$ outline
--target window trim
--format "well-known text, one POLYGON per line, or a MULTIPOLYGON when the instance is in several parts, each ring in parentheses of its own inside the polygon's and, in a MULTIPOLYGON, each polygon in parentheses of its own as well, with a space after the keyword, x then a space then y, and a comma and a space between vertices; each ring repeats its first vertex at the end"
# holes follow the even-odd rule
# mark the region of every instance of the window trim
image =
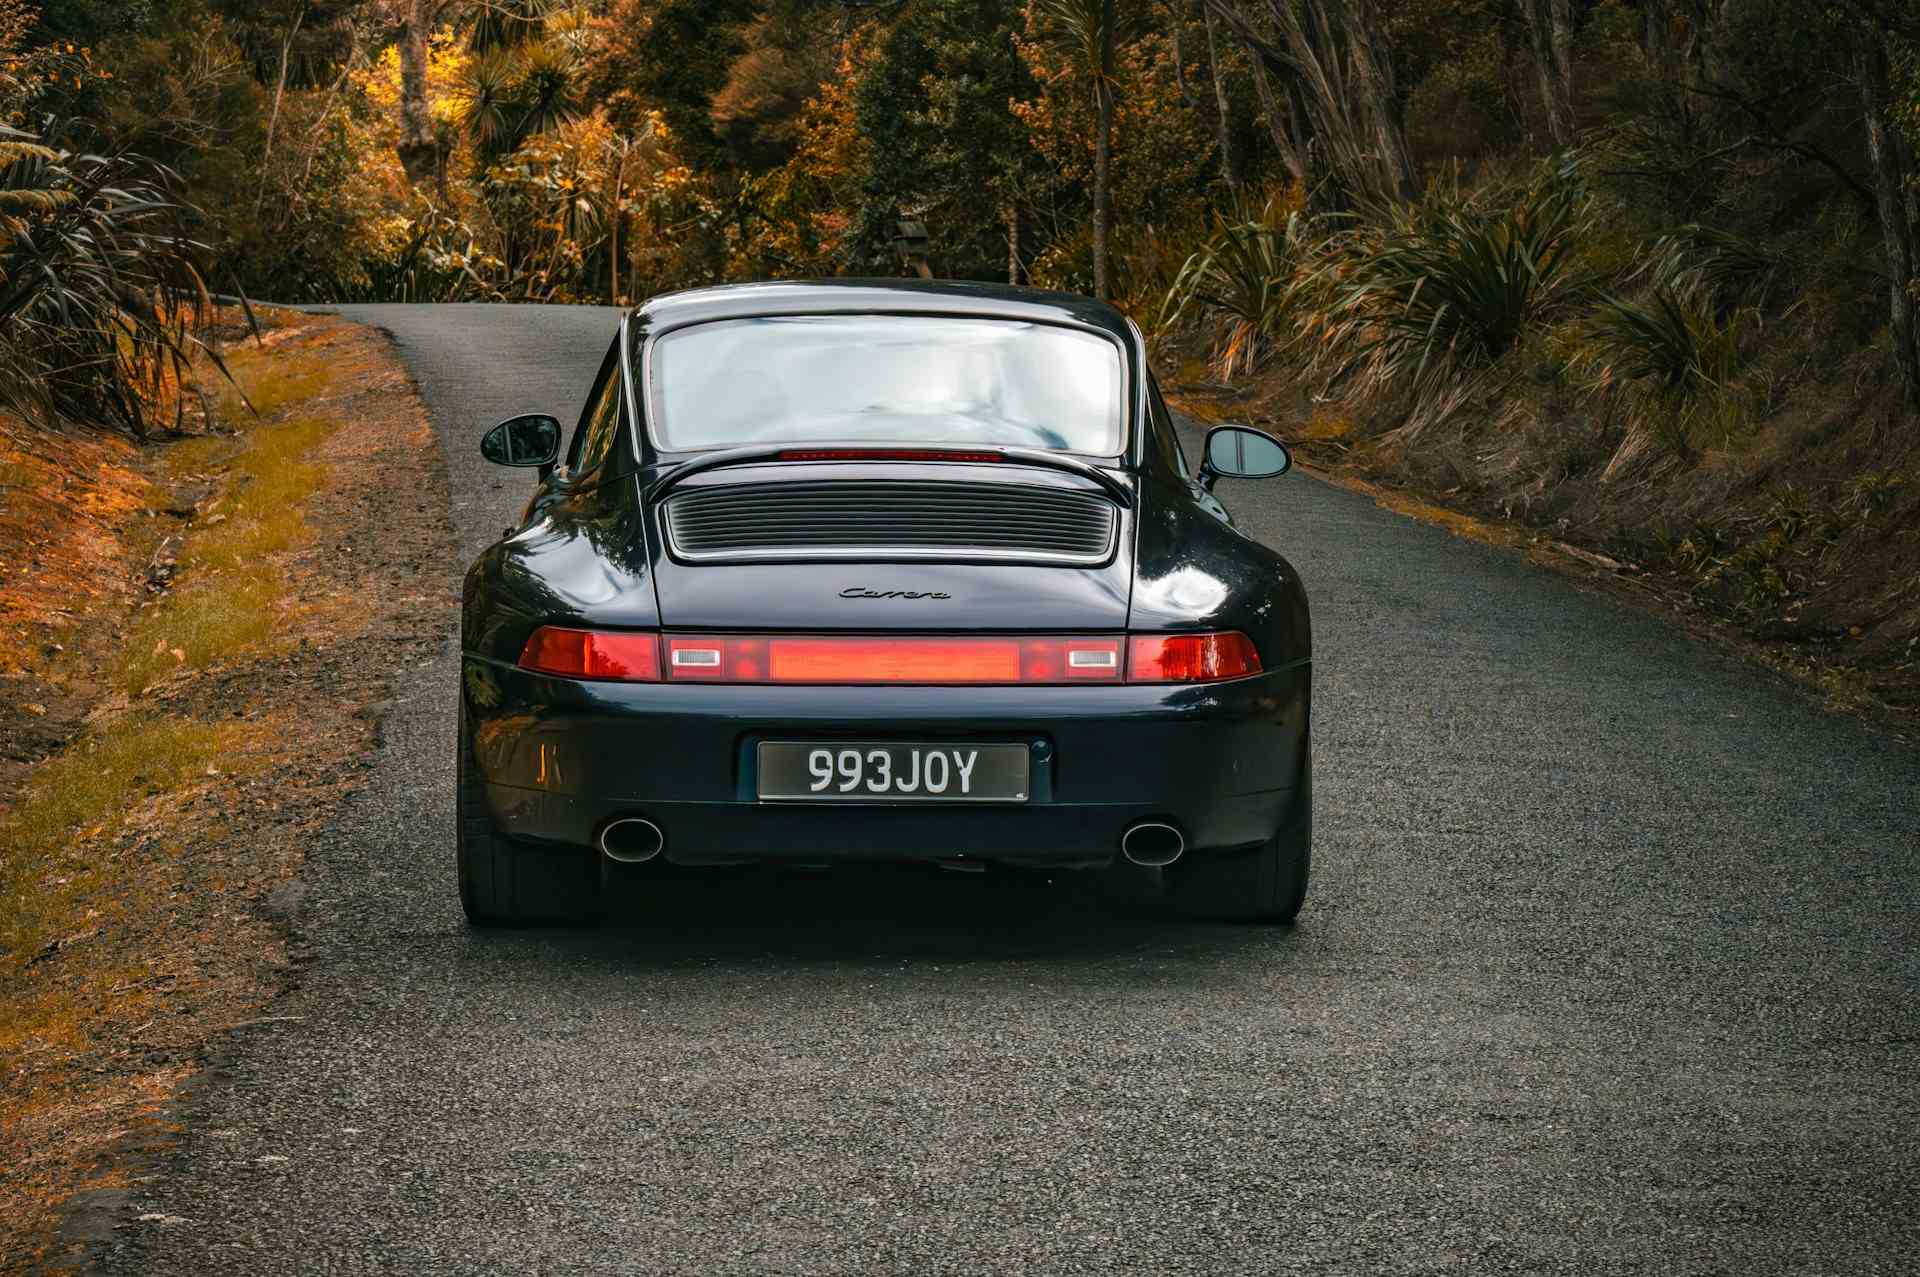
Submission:
POLYGON ((1144 385, 1135 374, 1133 352, 1121 337, 1104 327, 1025 315, 940 310, 878 310, 802 309, 719 315, 685 321, 645 333, 638 364, 632 371, 636 402, 644 404, 644 427, 633 430, 633 445, 636 461, 644 461, 640 454, 641 436, 660 458, 691 457, 727 449, 730 445, 702 448, 669 448, 661 442, 654 427, 661 409, 652 373, 655 345, 670 335, 704 325, 770 319, 809 318, 854 318, 951 319, 986 322, 1019 323, 1055 328, 1095 337, 1113 346, 1119 359, 1120 391, 1117 398, 1119 439, 1114 452, 1089 452, 1055 449, 1042 450, 1095 463, 1126 464, 1136 452, 1138 418, 1144 408, 1144 385))
POLYGON ((628 398, 623 370, 622 340, 616 336, 615 345, 610 348, 575 425, 567 456, 567 480, 572 483, 580 483, 591 478, 597 483, 618 451, 618 435, 626 424, 628 398), (579 453, 584 446, 595 410, 610 385, 614 389, 616 418, 614 437, 599 460, 590 470, 575 470, 579 453))
POLYGON ((1178 426, 1153 373, 1149 370, 1146 377, 1146 387, 1150 428, 1155 435, 1156 448, 1163 450, 1171 447, 1172 455, 1164 458, 1170 470, 1183 482, 1194 482, 1194 474, 1178 435, 1178 426), (1160 438, 1161 428, 1158 423, 1164 419, 1165 439, 1160 438))

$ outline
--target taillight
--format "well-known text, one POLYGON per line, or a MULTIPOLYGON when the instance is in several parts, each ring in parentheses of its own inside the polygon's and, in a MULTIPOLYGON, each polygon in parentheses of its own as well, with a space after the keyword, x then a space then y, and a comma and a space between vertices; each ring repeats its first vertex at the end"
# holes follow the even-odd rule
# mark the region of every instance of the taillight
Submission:
POLYGON ((1132 637, 1127 681, 1138 683, 1161 682, 1198 683, 1228 680, 1259 673, 1263 667, 1252 641, 1239 632, 1132 637))
POLYGON ((541 627, 531 635, 524 646, 519 663, 522 668, 571 678, 627 681, 657 681, 660 676, 659 637, 652 633, 589 631, 556 627, 541 627))
POLYGON ((859 684, 1004 684, 1121 681, 1120 640, 1108 638, 986 636, 982 637, 700 636, 668 635, 666 641, 668 679, 741 683, 859 684))
POLYGON ((524 669, 571 678, 628 681, 698 681, 741 684, 800 684, 1051 685, 1085 683, 1204 683, 1244 677, 1262 671, 1257 649, 1245 635, 1236 632, 1144 636, 964 636, 696 635, 590 631, 544 626, 528 638, 519 663, 524 669))

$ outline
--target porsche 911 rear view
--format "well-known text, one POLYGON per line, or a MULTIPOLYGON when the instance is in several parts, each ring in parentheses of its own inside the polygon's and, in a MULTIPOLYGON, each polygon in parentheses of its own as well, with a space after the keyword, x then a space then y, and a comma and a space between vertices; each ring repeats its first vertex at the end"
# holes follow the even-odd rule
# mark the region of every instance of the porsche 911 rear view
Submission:
POLYGON ((726 287, 662 296, 628 315, 570 434, 550 415, 512 418, 481 441, 488 458, 537 472, 523 522, 480 556, 465 581, 459 767, 461 901, 477 926, 593 918, 605 876, 675 867, 894 860, 1156 875, 1171 906, 1205 917, 1291 921, 1305 899, 1311 851, 1310 627, 1304 590, 1287 560, 1235 531, 1215 481, 1284 474, 1290 459, 1279 441, 1247 427, 1215 427, 1191 465, 1131 323, 1087 298, 977 285, 883 281, 726 287))

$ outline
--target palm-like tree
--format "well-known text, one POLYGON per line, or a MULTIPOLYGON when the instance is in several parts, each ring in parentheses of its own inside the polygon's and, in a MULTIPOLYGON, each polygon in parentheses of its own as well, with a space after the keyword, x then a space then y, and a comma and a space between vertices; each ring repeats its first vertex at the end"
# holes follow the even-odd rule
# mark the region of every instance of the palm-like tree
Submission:
POLYGON ((490 162, 511 154, 528 140, 580 117, 577 67, 569 51, 555 44, 540 41, 516 50, 497 49, 476 57, 468 69, 463 90, 462 123, 484 160, 490 162))
POLYGON ((1113 118, 1117 91, 1116 48, 1139 35, 1146 10, 1141 0, 1034 0, 1039 30, 1055 45, 1080 61, 1092 94, 1095 111, 1093 218, 1093 270, 1095 295, 1104 301, 1110 294, 1111 174, 1113 118))
POLYGON ((472 0, 472 25, 469 31, 469 46, 476 53, 482 54, 504 49, 516 49, 539 41, 544 37, 547 20, 559 6, 552 0, 472 0))
POLYGON ((194 361, 204 353, 222 373, 226 367, 207 340, 217 317, 200 266, 211 255, 186 230, 199 214, 173 198, 174 174, 133 154, 93 155, 68 151, 55 136, 38 136, 0 124, 0 407, 75 421, 113 423, 140 437, 156 424, 155 413, 188 379, 194 361))

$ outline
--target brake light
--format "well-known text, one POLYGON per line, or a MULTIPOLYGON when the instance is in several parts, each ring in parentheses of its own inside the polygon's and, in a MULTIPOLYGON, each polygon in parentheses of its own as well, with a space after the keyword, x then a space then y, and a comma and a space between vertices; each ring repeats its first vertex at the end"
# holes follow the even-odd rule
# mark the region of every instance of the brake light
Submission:
POLYGON ((1131 640, 1127 681, 1138 683, 1164 682, 1195 683, 1222 681, 1259 673, 1263 667, 1252 641, 1239 631, 1217 633, 1158 636, 1136 636, 1131 640))
POLYGON ((630 681, 658 681, 660 677, 659 638, 653 633, 587 631, 560 627, 540 627, 526 640, 518 665, 532 671, 583 679, 630 681))
POLYGON ((979 450, 875 448, 820 448, 816 449, 788 449, 777 453, 777 459, 783 461, 868 461, 1003 462, 1006 455, 1001 451, 979 450))

